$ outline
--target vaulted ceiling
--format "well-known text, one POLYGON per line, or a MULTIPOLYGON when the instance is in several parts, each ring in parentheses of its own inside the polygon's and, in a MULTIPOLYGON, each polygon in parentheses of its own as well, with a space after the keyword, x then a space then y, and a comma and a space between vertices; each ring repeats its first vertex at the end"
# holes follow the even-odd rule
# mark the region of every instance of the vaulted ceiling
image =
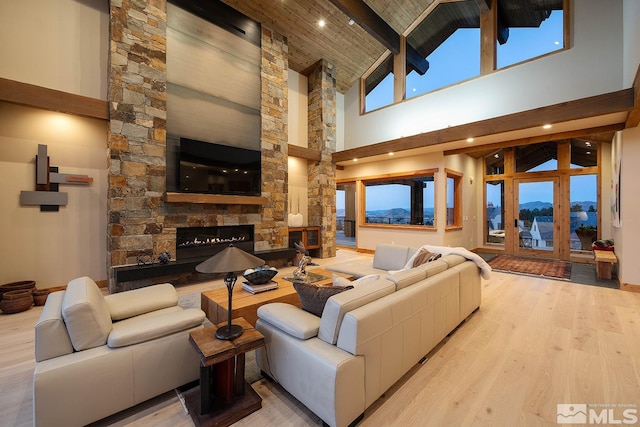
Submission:
MULTIPOLYGON (((253 19, 277 31, 288 38, 289 48, 289 68, 297 72, 302 73, 322 58, 336 65, 337 90, 342 93, 346 92, 358 79, 387 49, 375 38, 357 24, 349 25, 350 18, 329 0, 275 0, 271 1, 253 0, 223 0, 223 2, 253 19), (326 24, 323 28, 318 25, 319 20, 324 20, 326 24)), ((434 0, 367 0, 366 4, 378 14, 397 34, 402 34, 422 13, 434 0)))
MULTIPOLYGON (((395 51, 399 43, 398 35, 405 35, 421 21, 427 11, 435 6, 435 0, 274 0, 270 1, 254 0, 221 0, 226 4, 254 20, 277 31, 288 38, 289 50, 289 67, 296 72, 303 73, 321 59, 325 59, 336 66, 337 91, 344 93, 388 50, 395 51), (326 24, 322 27, 318 24, 321 20, 326 24)), ((449 9, 444 14, 451 17, 450 25, 436 25, 432 22, 417 29, 412 37, 411 46, 407 50, 415 52, 417 60, 410 68, 421 69, 420 61, 430 54, 437 45, 452 34, 456 27, 477 26, 479 10, 486 8, 488 0, 473 0, 467 1, 443 0, 441 7, 449 9)), ((562 9, 562 0, 498 0, 500 11, 498 26, 499 31, 511 27, 537 27, 548 15, 548 9, 562 9)))

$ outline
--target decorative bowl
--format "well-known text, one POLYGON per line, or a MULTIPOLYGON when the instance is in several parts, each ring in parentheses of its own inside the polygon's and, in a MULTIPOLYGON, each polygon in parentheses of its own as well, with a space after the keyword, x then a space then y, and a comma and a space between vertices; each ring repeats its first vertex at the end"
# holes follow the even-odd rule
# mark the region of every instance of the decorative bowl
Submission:
POLYGON ((262 267, 258 267, 251 269, 245 270, 243 276, 249 283, 257 285, 266 283, 272 280, 277 273, 277 269, 271 267, 266 266, 262 267))

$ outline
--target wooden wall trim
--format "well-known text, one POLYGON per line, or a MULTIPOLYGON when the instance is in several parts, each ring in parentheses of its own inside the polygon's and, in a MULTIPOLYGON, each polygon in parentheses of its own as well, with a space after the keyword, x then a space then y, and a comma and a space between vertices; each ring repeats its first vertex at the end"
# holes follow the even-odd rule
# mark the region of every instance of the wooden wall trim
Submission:
POLYGON ((412 149, 443 144, 449 142, 463 140, 472 135, 476 137, 486 136, 541 126, 547 123, 556 123, 589 118, 619 112, 631 110, 634 106, 634 95, 633 88, 622 90, 538 108, 489 119, 420 134, 333 153, 333 162, 347 161, 356 158, 364 158, 372 156, 386 154, 391 151, 396 152, 412 149))
POLYGON ((265 205, 268 201, 267 197, 258 196, 219 195, 215 194, 184 193, 168 192, 165 195, 165 201, 171 203, 190 203, 213 204, 246 205, 265 205))
POLYGON ((288 156, 302 158, 307 160, 316 161, 321 161, 321 154, 320 150, 317 150, 291 144, 288 144, 288 156))
POLYGON ((627 116, 627 120, 625 124, 626 128, 630 128, 638 126, 640 123, 640 65, 636 72, 633 84, 634 98, 634 106, 627 116))
POLYGON ((4 101, 38 108, 105 120, 109 120, 108 102, 103 100, 78 95, 43 87, 7 79, 0 78, 0 101, 4 101))
MULTIPOLYGON (((488 150, 497 150, 503 148, 520 146, 543 142, 555 141, 565 139, 575 138, 587 135, 607 134, 616 132, 625 128, 624 124, 609 125, 585 129, 541 135, 513 140, 503 141, 498 143, 482 145, 449 150, 444 150, 444 155, 464 154, 488 150)), ((603 142, 599 138, 597 142, 603 142)))

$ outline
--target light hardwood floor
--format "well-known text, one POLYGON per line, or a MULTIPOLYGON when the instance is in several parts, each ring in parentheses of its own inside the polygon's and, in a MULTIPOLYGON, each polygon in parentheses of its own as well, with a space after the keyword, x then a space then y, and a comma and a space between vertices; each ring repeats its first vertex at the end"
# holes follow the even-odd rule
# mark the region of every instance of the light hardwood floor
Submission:
MULTIPOLYGON (((556 405, 564 403, 602 404, 606 405, 629 404, 640 410, 640 294, 579 284, 494 272, 491 279, 482 281, 482 304, 480 310, 475 313, 431 353, 424 364, 418 365, 367 410, 360 426, 462 426, 479 425, 502 426, 531 426, 556 425, 556 405)), ((23 313, 0 316, 0 426, 31 426, 32 385, 31 380, 34 367, 33 328, 41 310, 35 307, 23 313)), ((274 383, 262 379, 252 385, 263 398, 263 408, 238 422, 238 426, 272 425, 277 426, 321 425, 321 421, 274 383)), ((149 402, 98 423, 102 425, 137 426, 193 426, 174 392, 170 392, 149 402)), ((220 281, 179 286, 178 291, 182 295, 222 286, 220 281)), ((368 256, 339 249, 339 259, 368 256)), ((322 266, 337 260, 317 260, 322 266)), ((621 419, 621 410, 614 409, 616 416, 621 419)))

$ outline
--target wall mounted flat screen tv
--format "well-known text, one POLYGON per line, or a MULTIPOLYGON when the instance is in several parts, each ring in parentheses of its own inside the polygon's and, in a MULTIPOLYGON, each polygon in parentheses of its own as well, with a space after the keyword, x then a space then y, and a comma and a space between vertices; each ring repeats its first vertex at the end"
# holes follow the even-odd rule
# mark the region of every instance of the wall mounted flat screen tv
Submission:
POLYGON ((241 148, 206 142, 181 137, 178 151, 179 191, 186 192, 228 195, 261 196, 261 151, 241 148))

